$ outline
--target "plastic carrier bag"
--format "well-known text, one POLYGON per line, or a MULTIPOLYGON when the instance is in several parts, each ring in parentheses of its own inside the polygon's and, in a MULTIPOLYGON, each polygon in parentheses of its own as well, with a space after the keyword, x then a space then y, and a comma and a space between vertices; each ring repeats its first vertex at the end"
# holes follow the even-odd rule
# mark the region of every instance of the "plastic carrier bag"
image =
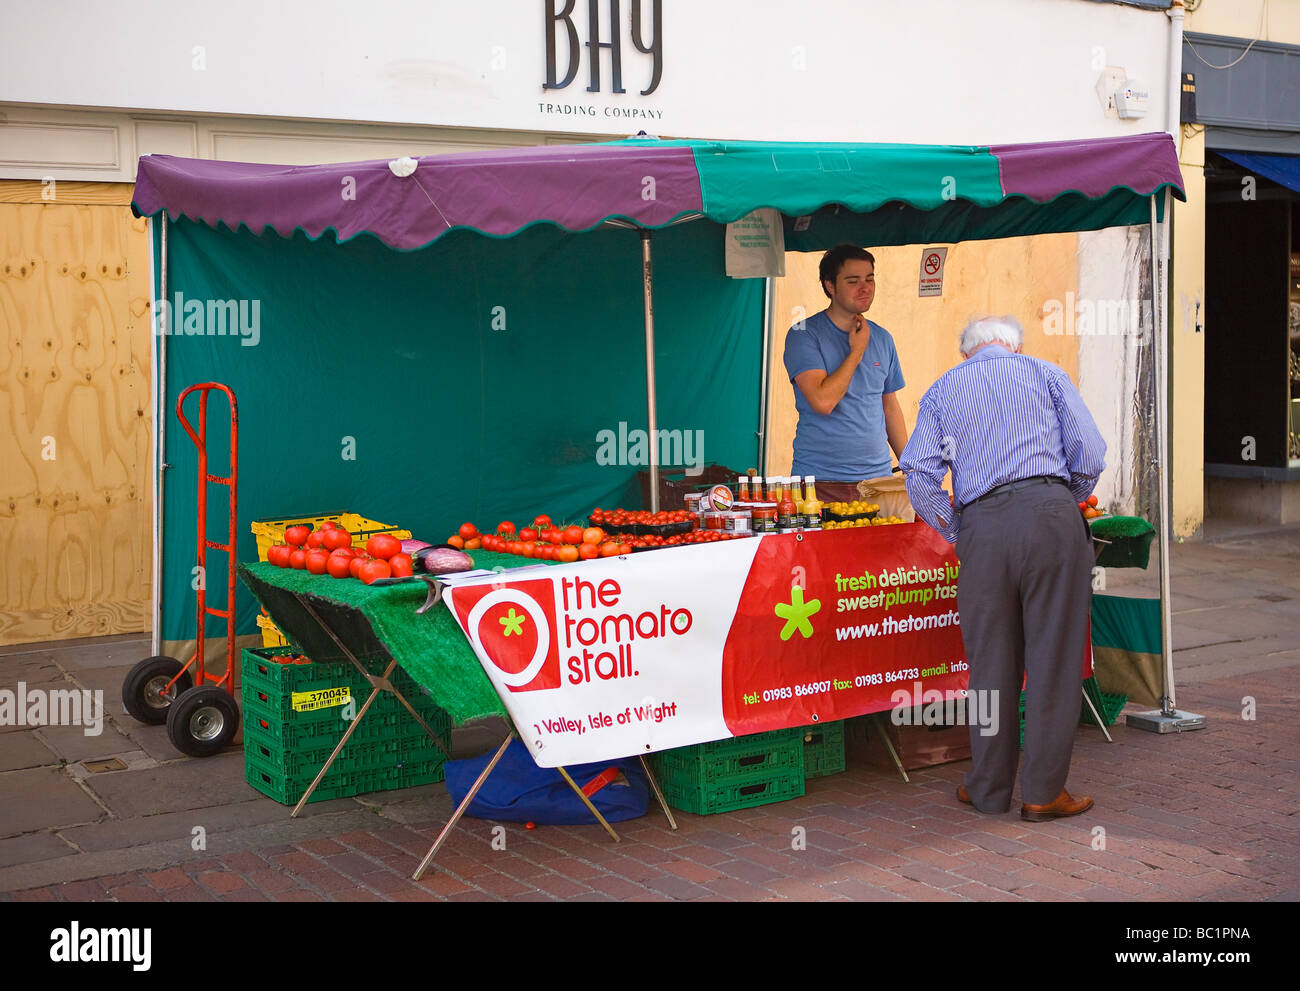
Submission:
MULTIPOLYGON (((532 759, 524 743, 515 737, 465 812, 468 816, 488 820, 556 825, 591 825, 595 820, 583 802, 555 768, 541 768, 532 759)), ((566 770, 605 818, 612 823, 644 816, 648 806, 649 784, 637 758, 623 758, 618 760, 567 766, 566 770)), ((458 806, 496 752, 492 751, 474 758, 446 762, 445 781, 448 792, 458 806)))

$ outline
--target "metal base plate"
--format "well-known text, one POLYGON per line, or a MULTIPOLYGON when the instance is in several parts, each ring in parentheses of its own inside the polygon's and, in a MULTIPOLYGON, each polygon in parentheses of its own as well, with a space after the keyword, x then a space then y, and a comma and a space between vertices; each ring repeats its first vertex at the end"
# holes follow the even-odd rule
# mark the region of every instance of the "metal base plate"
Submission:
POLYGON ((1203 729, 1207 727, 1207 719, 1201 715, 1174 710, 1172 714, 1166 715, 1160 709, 1126 714, 1126 725, 1132 728, 1160 734, 1175 733, 1203 729))

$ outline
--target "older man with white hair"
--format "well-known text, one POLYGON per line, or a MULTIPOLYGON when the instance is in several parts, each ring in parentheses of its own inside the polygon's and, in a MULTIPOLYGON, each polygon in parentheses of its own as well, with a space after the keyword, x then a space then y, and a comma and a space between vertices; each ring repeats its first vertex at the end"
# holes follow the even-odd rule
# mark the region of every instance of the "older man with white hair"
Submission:
POLYGON ((958 606, 972 692, 995 693, 1001 730, 988 738, 971 726, 972 768, 956 795, 986 814, 1009 811, 1018 762, 1018 700, 1023 680, 1026 691, 1024 765, 1021 773, 1022 819, 1040 821, 1081 814, 1093 805, 1091 797, 1073 798, 1065 789, 1080 703, 1081 669, 1087 634, 1093 555, 1089 533, 1077 505, 1091 493, 1104 466, 1105 443, 1071 379, 1058 366, 1022 354, 1024 332, 1014 317, 975 319, 960 335, 961 363, 941 376, 921 398, 915 429, 899 461, 916 514, 956 546, 959 560, 958 606), (953 482, 952 502, 941 484, 950 468, 953 482))

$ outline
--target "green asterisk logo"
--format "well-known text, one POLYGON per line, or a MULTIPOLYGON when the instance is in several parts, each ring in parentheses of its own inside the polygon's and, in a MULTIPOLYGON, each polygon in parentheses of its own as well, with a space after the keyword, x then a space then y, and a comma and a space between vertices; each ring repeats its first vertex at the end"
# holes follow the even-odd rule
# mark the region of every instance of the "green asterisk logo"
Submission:
POLYGON ((507 616, 498 619, 504 629, 503 636, 507 637, 513 634, 522 635, 522 625, 526 619, 526 616, 517 614, 512 606, 507 616))
POLYGON ((791 588, 791 600, 789 604, 782 602, 775 605, 775 615, 787 620, 780 634, 781 641, 788 641, 796 630, 806 639, 813 635, 814 630, 809 618, 820 610, 820 600, 812 599, 805 603, 804 598, 804 590, 797 585, 791 588))

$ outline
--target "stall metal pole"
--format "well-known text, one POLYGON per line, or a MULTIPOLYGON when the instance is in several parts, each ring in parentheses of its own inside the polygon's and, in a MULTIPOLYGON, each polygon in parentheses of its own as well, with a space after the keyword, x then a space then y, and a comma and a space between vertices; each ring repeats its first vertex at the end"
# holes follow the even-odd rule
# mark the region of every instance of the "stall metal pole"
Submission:
POLYGON ((773 279, 769 277, 765 279, 764 294, 764 333, 762 355, 760 409, 760 416, 758 432, 759 444, 757 470, 764 477, 768 476, 767 465, 768 433, 767 429, 769 392, 770 388, 770 364, 774 330, 774 298, 773 279))
POLYGON ((653 279, 650 229, 639 229, 642 252, 642 276, 643 286, 648 420, 648 452, 650 479, 650 510, 656 513, 659 509, 659 478, 657 412, 655 376, 654 328, 652 293, 653 279))
POLYGON ((1156 405, 1154 420, 1157 438, 1157 476, 1159 507, 1159 525, 1157 529, 1160 569, 1162 680, 1161 709, 1127 715, 1125 722, 1129 726, 1155 733, 1179 732, 1206 728, 1205 716, 1176 710, 1171 637, 1170 529, 1169 458, 1168 435, 1169 421, 1167 372, 1169 365, 1167 266, 1169 251, 1166 237, 1172 219, 1170 192, 1165 188, 1164 225, 1158 223, 1156 193, 1150 199, 1150 242, 1152 281, 1152 319, 1157 341, 1154 368, 1156 405))
MULTIPOLYGON (((162 411, 166 409, 166 368, 168 335, 171 329, 173 316, 167 301, 168 217, 164 210, 161 215, 159 262, 159 297, 152 313, 151 335, 157 335, 157 373, 155 379, 155 393, 152 413, 156 432, 156 443, 154 447, 155 484, 154 489, 153 554, 151 655, 158 656, 161 652, 162 602, 162 549, 164 502, 163 497, 165 470, 169 467, 165 461, 166 416, 162 411)), ((151 355, 155 353, 151 341, 151 355)))

